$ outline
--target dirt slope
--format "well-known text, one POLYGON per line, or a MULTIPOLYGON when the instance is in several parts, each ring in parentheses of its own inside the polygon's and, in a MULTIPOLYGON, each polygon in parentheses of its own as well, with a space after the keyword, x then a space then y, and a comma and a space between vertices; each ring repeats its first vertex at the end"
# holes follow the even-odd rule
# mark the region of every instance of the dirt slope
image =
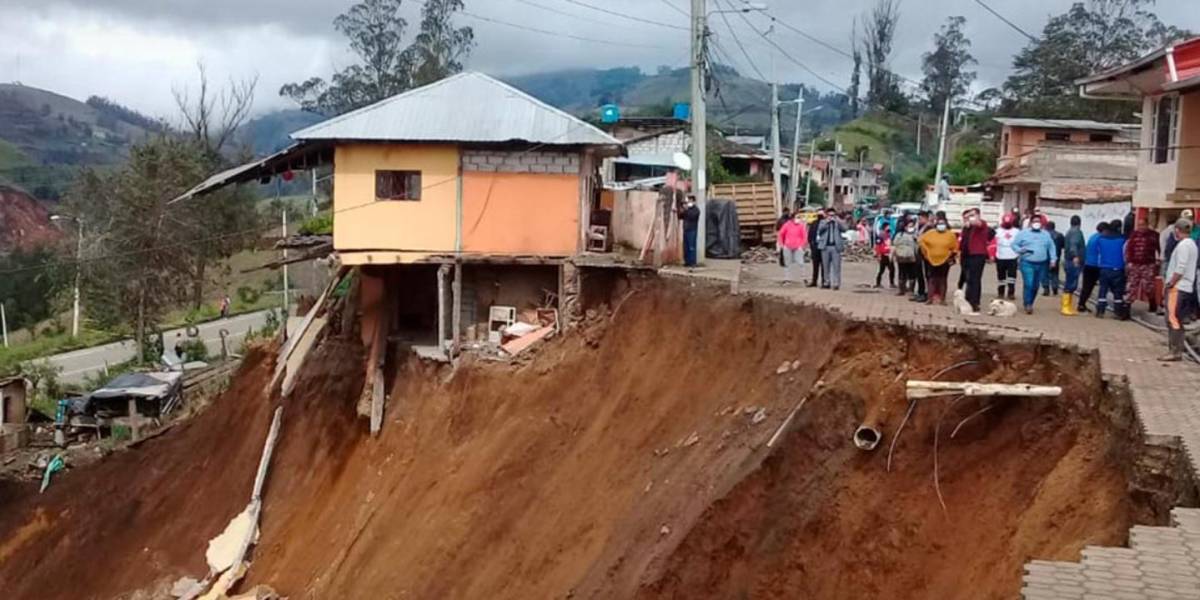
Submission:
POLYGON ((51 223, 49 211, 33 197, 16 188, 0 185, 0 254, 16 250, 28 250, 49 245, 59 240, 63 233, 51 223))
MULTIPOLYGON (((1005 598, 1017 595, 1022 563, 1031 558, 1071 558, 1084 543, 1119 543, 1137 511, 1126 492, 1123 464, 1130 432, 1109 432, 1094 410, 1103 397, 1093 363, 1078 356, 990 346, 964 338, 916 336, 901 329, 847 324, 814 310, 661 282, 642 290, 623 304, 614 325, 552 342, 529 366, 468 365, 455 372, 408 362, 393 377, 387 424, 379 439, 369 438, 353 410, 361 383, 361 348, 334 340, 319 348, 285 409, 283 431, 268 484, 262 534, 246 584, 268 583, 290 598, 534 599, 551 598, 1005 598), (943 515, 932 485, 932 446, 942 403, 922 404, 899 441, 893 472, 885 473, 886 445, 904 412, 902 378, 922 378, 965 358, 980 362, 955 373, 971 380, 1056 382, 1068 390, 1062 401, 1006 401, 967 425, 950 441, 949 430, 982 405, 963 401, 947 412, 940 440, 941 482, 949 512, 943 515), (869 414, 886 433, 882 449, 867 455, 850 446, 851 431, 869 414), (763 448, 790 409, 808 396, 795 427, 770 454, 763 448), (783 361, 800 361, 795 371, 775 374, 783 361), (767 410, 764 423, 751 422, 756 408, 767 410)), ((75 473, 46 501, 22 496, 8 517, 0 516, 0 551, 21 561, 0 560, 0 589, 16 581, 21 598, 105 597, 147 585, 167 573, 200 574, 204 541, 243 505, 271 405, 259 392, 267 374, 259 365, 201 421, 132 456, 164 456, 161 469, 132 470, 107 463, 92 473, 75 473), (129 511, 142 516, 134 527, 110 526, 116 537, 66 532, 62 512, 80 512, 68 494, 79 494, 110 521, 129 511), (88 570, 61 582, 57 565, 92 555, 88 570), (141 490, 141 494, 86 494, 94 485, 141 490), (210 467, 230 452, 238 452, 234 469, 210 467), (131 561, 149 555, 150 566, 131 561)))
POLYGON ((107 599, 142 588, 165 577, 202 576, 206 569, 203 553, 206 545, 247 503, 271 414, 271 403, 259 400, 261 387, 271 368, 265 351, 250 355, 230 391, 217 400, 213 409, 155 439, 127 451, 116 453, 93 466, 59 475, 44 495, 38 495, 35 484, 0 490, 0 597, 13 599, 107 599))

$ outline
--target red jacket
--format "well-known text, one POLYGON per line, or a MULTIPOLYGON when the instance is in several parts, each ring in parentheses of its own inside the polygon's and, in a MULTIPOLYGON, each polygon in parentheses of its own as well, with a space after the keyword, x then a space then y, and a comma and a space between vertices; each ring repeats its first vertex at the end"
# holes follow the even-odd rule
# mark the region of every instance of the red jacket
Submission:
POLYGON ((963 256, 970 256, 974 255, 987 256, 992 255, 994 251, 990 251, 990 246, 994 236, 994 232, 984 221, 980 220, 974 227, 964 227, 961 233, 960 240, 960 251, 963 256))

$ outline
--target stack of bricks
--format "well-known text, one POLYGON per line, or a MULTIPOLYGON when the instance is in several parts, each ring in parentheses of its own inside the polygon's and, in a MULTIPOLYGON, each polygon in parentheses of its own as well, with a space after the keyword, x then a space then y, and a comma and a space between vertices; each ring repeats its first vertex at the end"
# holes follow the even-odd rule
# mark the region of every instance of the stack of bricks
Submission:
POLYGON ((580 158, 579 153, 547 151, 524 152, 512 151, 468 150, 463 152, 463 167, 465 171, 482 172, 566 174, 578 174, 580 170, 580 158))

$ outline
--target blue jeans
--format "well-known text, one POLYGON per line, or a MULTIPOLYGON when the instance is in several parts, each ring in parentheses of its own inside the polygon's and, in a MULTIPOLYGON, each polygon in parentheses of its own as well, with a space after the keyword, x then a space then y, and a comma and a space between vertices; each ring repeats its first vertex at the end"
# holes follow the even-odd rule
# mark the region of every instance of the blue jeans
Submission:
POLYGON ((684 228, 683 232, 684 244, 684 262, 686 266, 691 267, 697 265, 697 240, 698 228, 684 228))
POLYGON ((1032 308, 1036 299, 1042 282, 1047 281, 1049 261, 1038 262, 1025 260, 1020 260, 1020 271, 1022 275, 1023 283, 1023 299, 1025 308, 1032 308))
POLYGON ((1074 264, 1074 260, 1068 260, 1064 262, 1064 270, 1065 274, 1063 284, 1063 292, 1067 294, 1074 294, 1078 287, 1080 274, 1082 269, 1074 264))
POLYGON ((1108 302, 1108 294, 1112 293, 1114 309, 1119 316, 1123 315, 1125 286, 1126 288, 1125 274, 1123 269, 1117 269, 1101 268, 1099 282, 1099 293, 1097 299, 1097 315, 1104 315, 1108 302))

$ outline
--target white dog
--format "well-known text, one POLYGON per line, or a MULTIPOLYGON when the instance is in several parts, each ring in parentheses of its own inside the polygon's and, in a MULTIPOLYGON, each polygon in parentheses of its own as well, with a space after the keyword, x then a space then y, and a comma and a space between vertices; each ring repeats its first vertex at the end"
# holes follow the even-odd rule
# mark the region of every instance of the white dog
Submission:
POLYGON ((970 303, 966 300, 964 291, 960 289, 956 289, 953 294, 954 305, 957 313, 963 315, 976 315, 978 314, 970 303))
POLYGON ((991 316, 995 316, 1005 318, 1009 318, 1015 316, 1018 311, 1018 307, 1013 303, 1005 300, 995 299, 990 303, 988 313, 991 316))

